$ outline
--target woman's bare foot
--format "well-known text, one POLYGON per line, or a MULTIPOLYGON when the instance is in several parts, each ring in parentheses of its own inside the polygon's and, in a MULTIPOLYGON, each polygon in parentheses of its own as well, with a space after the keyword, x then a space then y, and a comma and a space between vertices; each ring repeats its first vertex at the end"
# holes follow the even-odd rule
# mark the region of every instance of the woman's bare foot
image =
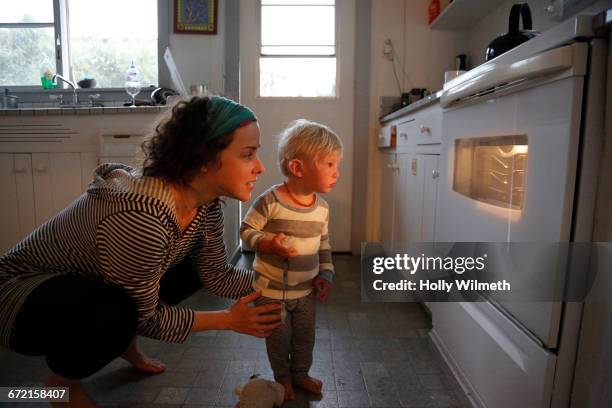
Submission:
POLYGON ((101 408, 91 400, 85 389, 79 380, 74 380, 63 377, 56 374, 51 371, 49 371, 45 384, 50 387, 68 387, 69 391, 69 402, 54 402, 50 405, 55 408, 67 408, 71 407, 82 408, 101 408))
POLYGON ((295 393, 292 384, 291 378, 289 377, 280 377, 282 378, 278 378, 275 380, 279 383, 284 387, 285 391, 285 401, 290 400, 295 400, 295 393))
POLYGON ((301 375, 293 378, 293 384, 299 387, 312 394, 318 395, 322 395, 322 385, 323 385, 321 381, 315 378, 311 377, 307 375, 301 375))
POLYGON ((133 365, 138 370, 145 373, 161 373, 165 371, 166 367, 164 363, 157 359, 147 357, 141 350, 138 345, 137 340, 135 336, 128 348, 121 356, 124 359, 133 365))

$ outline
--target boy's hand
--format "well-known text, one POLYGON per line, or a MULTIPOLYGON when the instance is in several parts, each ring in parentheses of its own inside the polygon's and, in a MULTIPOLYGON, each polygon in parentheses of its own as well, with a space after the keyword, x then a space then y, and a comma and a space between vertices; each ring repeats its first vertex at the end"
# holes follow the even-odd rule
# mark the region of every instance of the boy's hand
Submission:
POLYGON ((329 281, 325 279, 320 277, 316 277, 313 282, 313 284, 316 290, 316 295, 319 302, 324 302, 329 297, 329 293, 331 289, 331 285, 329 281))
POLYGON ((297 256, 298 254, 297 250, 293 247, 284 246, 283 242, 288 238, 285 234, 281 233, 274 236, 271 240, 267 240, 261 239, 257 246, 257 250, 261 252, 274 254, 282 258, 287 258, 297 256))

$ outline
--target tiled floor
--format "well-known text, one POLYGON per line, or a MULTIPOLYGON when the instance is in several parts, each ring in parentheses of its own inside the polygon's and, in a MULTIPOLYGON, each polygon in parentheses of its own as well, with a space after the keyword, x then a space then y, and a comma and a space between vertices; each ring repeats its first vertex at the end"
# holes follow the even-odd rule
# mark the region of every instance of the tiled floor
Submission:
MULTIPOLYGON (((324 381, 324 394, 322 400, 315 400, 299 390, 295 401, 285 403, 282 407, 343 407, 347 408, 370 407, 392 408, 403 407, 460 407, 450 382, 438 364, 431 349, 427 335, 430 323, 419 305, 406 303, 364 303, 360 301, 359 258, 338 254, 334 259, 337 271, 331 299, 317 309, 317 337, 311 374, 324 381)), ((96 401, 105 407, 168 408, 232 407, 238 402, 233 393, 235 387, 246 382, 251 374, 258 373, 267 378, 272 378, 267 359, 263 340, 230 332, 204 332, 193 335, 183 344, 167 344, 143 338, 141 344, 148 353, 163 360, 168 366, 166 373, 158 375, 145 375, 137 373, 122 360, 116 360, 100 372, 84 382, 96 401)), ((44 361, 40 358, 25 357, 0 349, 0 386, 11 386, 41 383, 45 373, 44 361)), ((187 301, 184 305, 208 310, 226 308, 230 301, 199 292, 187 301)), ((20 405, 0 403, 0 406, 15 407, 20 405)), ((29 404, 23 407, 33 407, 37 405, 29 404)))

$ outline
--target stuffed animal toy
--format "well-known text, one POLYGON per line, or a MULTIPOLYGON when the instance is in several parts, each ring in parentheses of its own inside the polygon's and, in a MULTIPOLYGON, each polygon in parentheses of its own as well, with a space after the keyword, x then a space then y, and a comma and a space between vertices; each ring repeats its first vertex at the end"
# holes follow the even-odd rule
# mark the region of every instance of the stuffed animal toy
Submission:
POLYGON ((239 399, 239 402, 235 408, 267 408, 280 407, 284 400, 285 389, 281 384, 265 379, 259 378, 255 375, 250 378, 248 383, 241 387, 240 386, 236 387, 235 392, 239 399))

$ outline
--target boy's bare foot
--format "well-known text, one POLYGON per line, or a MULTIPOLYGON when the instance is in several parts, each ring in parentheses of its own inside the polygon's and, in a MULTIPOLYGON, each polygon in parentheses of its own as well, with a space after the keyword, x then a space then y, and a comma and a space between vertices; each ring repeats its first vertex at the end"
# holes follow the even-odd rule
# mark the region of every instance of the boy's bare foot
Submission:
POLYGON ((315 378, 311 377, 307 375, 301 375, 293 378, 293 384, 301 388, 310 393, 317 395, 322 395, 322 387, 323 385, 321 381, 315 378))
POLYGON ((161 373, 165 371, 166 367, 164 363, 157 359, 147 357, 140 349, 137 342, 136 337, 134 338, 126 351, 120 356, 130 363, 139 371, 146 373, 161 373))
POLYGON ((275 380, 282 385, 284 387, 285 391, 285 401, 290 400, 295 400, 295 393, 292 384, 291 378, 289 377, 282 377, 275 380))
POLYGON ((63 377, 56 374, 51 371, 49 371, 45 384, 50 387, 69 387, 69 402, 54 402, 50 405, 55 408, 67 408, 71 407, 80 408, 101 408, 91 400, 85 389, 79 380, 74 380, 63 377))

